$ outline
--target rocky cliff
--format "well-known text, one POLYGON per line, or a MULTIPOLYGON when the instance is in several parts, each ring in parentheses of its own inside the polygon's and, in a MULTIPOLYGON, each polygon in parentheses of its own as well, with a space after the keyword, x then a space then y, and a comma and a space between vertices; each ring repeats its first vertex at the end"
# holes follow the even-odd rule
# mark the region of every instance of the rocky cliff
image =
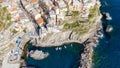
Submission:
POLYGON ((100 27, 101 29, 101 22, 100 18, 101 20, 101 15, 97 17, 97 21, 93 24, 87 33, 80 35, 80 34, 75 32, 71 30, 69 30, 61 32, 48 34, 43 38, 40 40, 42 41, 38 42, 40 43, 35 46, 40 46, 44 47, 49 46, 58 46, 62 44, 67 43, 76 42, 82 44, 83 43, 88 39, 94 36, 96 32, 100 27))
MULTIPOLYGON (((91 6, 93 7, 87 9, 87 8, 83 10, 87 10, 85 11, 83 11, 79 13, 80 12, 73 12, 73 14, 72 18, 67 20, 67 25, 68 23, 67 27, 63 28, 60 32, 55 32, 47 33, 47 35, 41 38, 38 42, 39 43, 34 45, 39 46, 45 47, 48 46, 58 46, 65 43, 69 43, 74 42, 80 43, 82 44, 83 43, 88 39, 92 37, 93 37, 97 30, 97 28, 101 27, 101 15, 99 9, 100 5, 99 1, 94 2, 96 3, 93 2, 95 5, 96 6, 91 6), (72 26, 72 25, 73 25, 77 26, 75 25, 77 24, 74 24, 70 25, 71 20, 73 23, 76 23, 76 21, 78 22, 79 20, 79 26, 78 24, 77 27, 76 27, 72 26), (81 17, 85 15, 88 14, 87 20, 81 17), (85 30, 87 30, 87 32, 83 33, 85 34, 82 34, 78 33, 85 30), (71 26, 73 27, 71 28, 68 27, 71 27, 71 26)), ((90 4, 92 4, 92 1, 91 2, 90 4)), ((66 17, 68 18, 67 15, 66 17)), ((64 24, 66 24, 65 22, 64 24)))
MULTIPOLYGON (((98 30, 99 32, 102 28, 101 19, 102 15, 101 15, 99 10, 100 4, 99 2, 98 4, 98 8, 97 12, 95 7, 95 9, 92 9, 92 11, 90 11, 89 19, 92 17, 92 21, 90 20, 89 20, 85 23, 93 22, 91 23, 93 24, 89 26, 91 27, 89 27, 87 32, 83 34, 76 33, 80 31, 75 32, 74 30, 70 29, 63 31, 62 31, 55 33, 50 33, 45 36, 46 37, 41 38, 40 42, 35 46, 47 47, 54 46, 59 46, 65 43, 70 43, 74 42, 78 43, 83 44, 85 48, 84 47, 84 51, 81 55, 80 66, 80 68, 92 68, 92 61, 93 51, 94 51, 93 49, 98 42, 99 35, 98 37, 97 32, 98 30)), ((86 30, 85 28, 84 30, 86 30)))

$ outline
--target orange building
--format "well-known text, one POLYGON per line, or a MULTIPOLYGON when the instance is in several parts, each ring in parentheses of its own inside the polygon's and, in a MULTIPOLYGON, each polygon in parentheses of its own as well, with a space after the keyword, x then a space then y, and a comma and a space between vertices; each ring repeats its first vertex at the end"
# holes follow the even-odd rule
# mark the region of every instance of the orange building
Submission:
POLYGON ((38 18, 40 19, 37 19, 38 24, 41 25, 44 23, 44 19, 42 18, 38 18))
POLYGON ((39 0, 30 0, 30 2, 34 3, 38 1, 39 0))
POLYGON ((50 6, 54 7, 55 6, 52 1, 50 4, 50 6))
POLYGON ((0 3, 4 2, 2 1, 4 0, 0 0, 0 3))

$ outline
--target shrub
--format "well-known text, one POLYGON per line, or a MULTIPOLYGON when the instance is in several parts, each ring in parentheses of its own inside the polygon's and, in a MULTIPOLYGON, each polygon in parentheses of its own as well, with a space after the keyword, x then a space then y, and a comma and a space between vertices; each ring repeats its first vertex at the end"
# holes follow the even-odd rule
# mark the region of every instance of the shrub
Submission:
POLYGON ((76 17, 80 14, 79 11, 72 11, 72 16, 75 17, 76 17))

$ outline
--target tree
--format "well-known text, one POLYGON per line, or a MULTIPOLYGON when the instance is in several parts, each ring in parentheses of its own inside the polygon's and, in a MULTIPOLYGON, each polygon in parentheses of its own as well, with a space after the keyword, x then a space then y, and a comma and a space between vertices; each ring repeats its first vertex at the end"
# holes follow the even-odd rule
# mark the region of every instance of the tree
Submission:
POLYGON ((8 28, 11 24, 11 14, 8 12, 7 7, 0 7, 0 30, 4 29, 4 30, 8 28), (1 29, 1 27, 2 27, 2 28, 1 29))

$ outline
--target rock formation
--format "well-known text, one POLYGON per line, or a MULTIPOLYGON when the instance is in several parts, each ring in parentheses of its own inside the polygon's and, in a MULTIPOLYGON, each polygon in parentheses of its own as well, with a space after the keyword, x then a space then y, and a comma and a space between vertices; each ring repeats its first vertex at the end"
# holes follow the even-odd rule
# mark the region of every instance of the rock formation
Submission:
POLYGON ((49 56, 49 54, 47 53, 42 52, 44 51, 34 50, 36 51, 31 50, 29 55, 31 55, 29 56, 36 60, 41 60, 49 56))

